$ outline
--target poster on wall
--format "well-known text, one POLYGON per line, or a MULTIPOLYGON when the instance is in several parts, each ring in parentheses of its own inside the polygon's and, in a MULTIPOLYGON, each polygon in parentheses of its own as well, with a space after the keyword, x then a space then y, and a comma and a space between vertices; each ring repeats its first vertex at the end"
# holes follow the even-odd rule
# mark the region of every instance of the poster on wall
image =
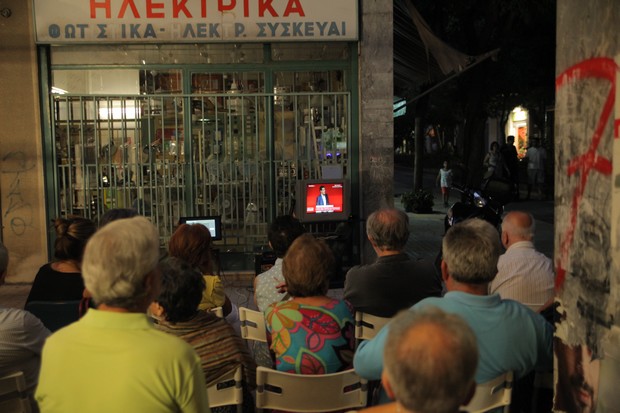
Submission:
POLYGON ((557 113, 556 122, 556 281, 559 318, 556 323, 554 347, 557 368, 554 406, 556 411, 594 413, 619 411, 620 401, 617 385, 620 374, 620 330, 618 325, 620 284, 620 241, 618 234, 620 223, 620 155, 618 118, 620 120, 620 96, 616 87, 620 58, 592 57, 576 63, 562 71, 556 79, 557 113))
POLYGON ((34 0, 35 39, 37 43, 50 44, 83 43, 146 43, 249 42, 353 41, 358 40, 358 0, 130 0, 34 0))

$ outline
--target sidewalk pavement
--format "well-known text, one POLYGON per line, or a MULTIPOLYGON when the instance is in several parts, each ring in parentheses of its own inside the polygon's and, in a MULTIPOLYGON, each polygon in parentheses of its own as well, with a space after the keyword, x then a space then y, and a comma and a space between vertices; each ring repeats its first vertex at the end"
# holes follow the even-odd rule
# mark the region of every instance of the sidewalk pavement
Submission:
MULTIPOLYGON (((432 213, 426 214, 408 213, 410 221, 410 237, 405 250, 413 257, 435 259, 439 251, 444 231, 444 219, 447 209, 443 205, 440 189, 435 189, 434 194, 435 205, 432 213)), ((529 200, 509 203, 505 207, 505 212, 517 210, 530 212, 536 220, 536 229, 534 242, 537 250, 552 258, 554 249, 554 201, 529 200)), ((451 191, 450 198, 450 205, 459 200, 457 191, 451 191)), ((394 207, 404 210, 399 197, 394 197, 394 207)))

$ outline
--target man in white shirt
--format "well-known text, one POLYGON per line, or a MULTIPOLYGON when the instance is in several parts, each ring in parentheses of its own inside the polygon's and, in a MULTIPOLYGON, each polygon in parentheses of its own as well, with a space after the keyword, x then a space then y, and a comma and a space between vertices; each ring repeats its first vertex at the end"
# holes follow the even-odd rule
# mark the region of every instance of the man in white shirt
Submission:
POLYGON ((525 158, 528 160, 527 170, 528 174, 528 186, 527 199, 530 199, 531 192, 533 188, 538 192, 539 198, 543 198, 543 189, 545 178, 545 172, 546 150, 540 146, 540 139, 534 138, 532 147, 528 148, 525 158))
POLYGON ((535 221, 531 214, 521 211, 514 211, 507 214, 503 221, 501 239, 506 251, 498 260, 498 274, 490 285, 490 294, 499 293, 502 299, 511 299, 520 302, 535 311, 540 311, 545 304, 550 303, 554 293, 554 276, 552 260, 535 250, 533 243, 535 228, 535 221))

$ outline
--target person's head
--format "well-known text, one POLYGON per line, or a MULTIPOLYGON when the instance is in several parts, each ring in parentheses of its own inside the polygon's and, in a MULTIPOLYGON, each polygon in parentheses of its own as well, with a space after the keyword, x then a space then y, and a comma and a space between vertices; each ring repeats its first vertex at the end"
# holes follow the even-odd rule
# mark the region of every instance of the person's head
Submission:
POLYGON ((510 135, 506 137, 506 143, 509 145, 513 145, 515 140, 515 137, 512 135, 510 135))
POLYGON ((305 232, 303 225, 299 221, 299 220, 290 215, 282 215, 284 216, 279 216, 270 224, 268 235, 268 240, 277 257, 283 258, 293 241, 299 236, 305 232))
POLYGON ((97 228, 94 222, 88 219, 81 217, 70 217, 68 218, 57 218, 54 222, 56 237, 54 249, 54 257, 59 260, 72 260, 80 262, 82 258, 86 244, 92 235, 96 232, 97 228))
POLYGON ((151 306, 151 309, 155 315, 163 317, 170 322, 181 322, 189 320, 197 313, 202 297, 202 293, 205 287, 205 282, 202 274, 188 263, 178 258, 172 257, 168 257, 160 262, 158 267, 161 274, 161 291, 159 295, 151 306))
POLYGON ((382 380, 388 394, 409 411, 441 413, 456 413, 460 406, 469 402, 475 390, 474 378, 478 362, 478 349, 475 335, 466 322, 458 315, 446 313, 437 308, 431 307, 424 310, 415 311, 405 310, 398 314, 389 324, 389 330, 384 350, 384 367, 382 380))
POLYGON ((112 222, 97 231, 89 241, 86 247, 82 264, 82 274, 86 288, 98 306, 103 304, 107 306, 142 312, 146 310, 151 301, 159 294, 160 282, 160 275, 156 268, 159 258, 159 236, 156 228, 145 217, 134 217, 112 222))
POLYGON ((541 143, 540 139, 538 138, 534 138, 532 141, 533 146, 537 148, 540 147, 541 143))
POLYGON ((594 413, 596 410, 599 382, 600 364, 600 360, 593 359, 591 351, 584 345, 571 346, 566 344, 561 340, 555 337, 554 342, 554 347, 557 360, 557 365, 559 374, 557 384, 556 395, 557 407, 569 412, 584 413, 594 413))
POLYGON ((502 228, 501 237, 502 244, 507 248, 516 242, 523 241, 533 241, 535 230, 535 221, 533 217, 530 213, 521 211, 512 211, 505 215, 501 227, 502 228))
POLYGON ((209 229, 205 226, 201 224, 181 224, 172 235, 169 241, 168 248, 168 252, 170 256, 179 258, 198 268, 205 273, 211 271, 211 235, 209 229))
POLYGON ((369 239, 374 246, 381 251, 402 251, 407 243, 409 236, 409 219, 406 213, 400 210, 393 208, 384 208, 371 213, 367 219, 366 228, 366 232, 369 239))
POLYGON ((490 151, 493 152, 497 152, 499 149, 499 144, 495 141, 493 141, 490 145, 490 151))
POLYGON ((7 248, 0 241, 0 284, 1 286, 4 282, 7 272, 9 261, 9 257, 7 248))
POLYGON ((101 218, 99 224, 100 228, 113 221, 120 219, 130 218, 139 215, 137 210, 132 208, 114 208, 105 212, 101 218))
POLYGON ((334 264, 334 258, 332 253, 327 244, 322 240, 317 239, 309 234, 303 234, 296 239, 289 248, 284 258, 283 263, 282 271, 287 287, 288 293, 294 297, 303 297, 322 296, 326 294, 328 290, 330 273, 334 264))
POLYGON ((443 167, 446 169, 448 169, 449 164, 447 160, 443 162, 443 167))
POLYGON ((447 231, 443 239, 442 246, 443 255, 442 272, 446 271, 453 280, 463 284, 481 285, 491 282, 497 274, 497 264, 501 249, 499 235, 497 231, 491 224, 484 220, 475 218, 466 220, 456 224, 447 231))
POLYGON ((320 194, 324 195, 326 192, 325 186, 320 185, 322 186, 319 187, 320 193, 320 194))

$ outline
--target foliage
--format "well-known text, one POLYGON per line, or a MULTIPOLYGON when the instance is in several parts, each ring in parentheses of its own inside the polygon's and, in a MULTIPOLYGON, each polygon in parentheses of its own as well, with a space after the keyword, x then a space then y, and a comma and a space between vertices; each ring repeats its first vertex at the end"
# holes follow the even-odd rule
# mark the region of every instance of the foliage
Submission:
POLYGON ((425 189, 418 189, 410 192, 403 193, 401 196, 401 201, 404 207, 406 212, 425 213, 431 213, 434 203, 434 196, 431 190, 425 189))

